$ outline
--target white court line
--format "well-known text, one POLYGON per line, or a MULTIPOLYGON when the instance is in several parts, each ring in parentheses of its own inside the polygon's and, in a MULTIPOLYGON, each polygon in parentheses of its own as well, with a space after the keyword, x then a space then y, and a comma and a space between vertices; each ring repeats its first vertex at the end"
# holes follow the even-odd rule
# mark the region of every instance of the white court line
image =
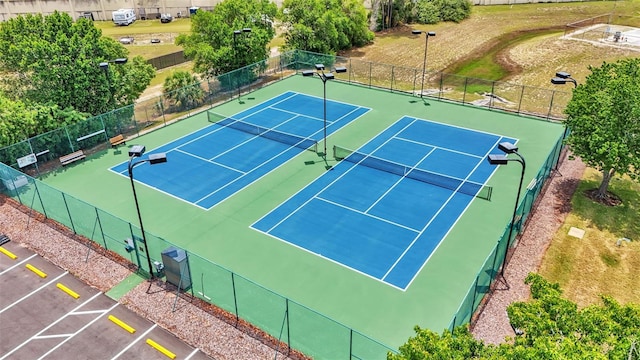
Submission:
POLYGON ((411 228, 404 225, 393 222, 384 218, 383 218, 354 209, 333 201, 318 196, 314 196, 313 198, 345 209, 380 221, 388 223, 392 225, 406 229, 412 232, 419 233, 421 230, 411 228))
MULTIPOLYGON (((241 176, 229 182, 203 197, 194 202, 194 204, 201 202, 225 188, 244 178, 241 176)), ((260 164, 245 174, 250 174, 252 173, 277 157, 294 148, 294 146, 290 146, 278 154, 271 157, 266 161, 260 164)), ((268 174, 277 169, 288 161, 284 161, 276 167, 266 172, 250 183, 242 187, 232 194, 227 197, 229 197, 233 195, 252 184, 258 181, 268 174)), ((338 121, 362 107, 355 107, 355 109, 337 120, 338 121)), ((314 135, 319 133, 323 130, 321 129, 304 139, 310 139, 314 135)), ((228 152, 240 146, 245 144, 246 142, 240 144, 233 148, 228 150, 228 152)), ((221 203, 223 201, 220 201, 213 206, 208 209, 210 209, 221 203)), ((253 138, 247 141, 255 139, 253 138)), ((355 121, 356 119, 351 120, 355 121)), ((219 156, 223 154, 217 155, 219 156)))
POLYGON ((2 275, 7 272, 15 268, 20 266, 24 263, 36 256, 37 256, 37 254, 33 254, 33 255, 10 267, 1 272, 0 271, 0 275, 2 275))
MULTIPOLYGON (((286 216, 266 231, 267 234, 284 222, 288 219, 310 202, 319 194, 329 188, 355 168, 354 164, 350 169, 346 171, 339 176, 320 190, 316 191, 316 195, 312 196, 306 201, 299 206, 286 216)), ((280 205, 285 203, 297 196, 301 192, 307 189, 308 185, 307 185, 290 196, 284 201, 280 205)), ((276 210, 274 209, 267 213, 251 225, 252 229, 255 224, 256 224, 268 216, 276 210)), ((383 133, 388 130, 394 125, 398 123, 398 120, 383 130, 373 137, 375 139, 383 133)), ((322 173, 315 179, 309 184, 315 183, 319 178, 323 177, 327 173, 322 173)), ((391 140, 391 138, 379 146, 376 150, 391 140)), ((412 124, 410 123, 401 129, 404 130, 412 124)), ((284 240, 285 242, 289 243, 288 241, 284 240)))
POLYGON ((37 336, 38 336, 52 327, 67 317, 71 313, 76 310, 82 307, 94 299, 102 293, 97 293, 92 297, 86 300, 86 301, 79 305, 68 313, 58 319, 40 331, 36 334, 19 345, 3 356, 0 360, 7 358, 9 356, 27 344, 31 341, 37 336))
POLYGON ((73 335, 73 333, 68 333, 70 334, 60 334, 50 335, 36 336, 32 337, 32 340, 48 339, 52 338, 56 338, 69 337, 73 335))
MULTIPOLYGON (((341 179, 354 169, 355 169, 357 164, 354 165, 331 182, 316 192, 316 195, 312 196, 306 201, 296 208, 266 231, 268 234, 300 210, 320 194, 324 191, 332 186, 341 179)), ((392 137, 389 138, 389 139, 380 145, 375 149, 370 153, 372 153, 379 149, 390 141, 391 141, 392 137)), ((305 187, 294 194, 285 201, 286 202, 298 195, 298 193, 306 189, 306 185, 305 187)), ((400 131, 404 130, 416 121, 415 118, 413 121, 403 127, 400 131)), ((271 211, 264 216, 256 222, 256 223, 262 220, 265 217, 272 213, 271 211)), ((390 128, 388 128, 382 131, 385 131, 390 128)), ((312 182, 313 184, 317 179, 312 182)), ((323 173, 320 177, 324 175, 323 173)), ((400 132, 398 131, 396 134, 400 132)), ((380 135, 378 134, 376 137, 380 135)))
POLYGON ((0 310, 0 314, 1 314, 7 310, 8 310, 22 301, 35 294, 44 288, 55 282, 59 279, 69 273, 66 271, 60 275, 39 287, 28 294, 17 300, 6 307, 0 310))
MULTIPOLYGON (((406 247, 404 251, 389 269, 382 278, 383 281, 393 270, 396 266, 404 257, 432 223, 448 205, 455 195, 457 195, 459 189, 482 163, 484 161, 480 160, 476 165, 468 174, 464 180, 452 193, 449 197, 432 217, 410 244, 406 247)), ((453 227, 453 225, 449 227, 449 228, 446 234, 440 240, 438 244, 424 262, 423 266, 429 259, 443 240, 453 227)), ((493 143, 495 144, 486 151, 485 158, 503 138, 504 137, 500 137, 493 143)), ((464 210, 460 212, 454 223, 454 225, 464 213, 472 201, 469 201, 464 210)), ((418 272, 416 272, 413 277, 417 276, 418 272)))
POLYGON ((142 339, 158 325, 154 323, 149 329, 140 335, 127 346, 119 353, 112 358, 112 360, 114 360, 121 356, 138 342, 142 339))
POLYGON ((423 161, 431 154, 435 151, 435 148, 432 148, 429 152, 418 161, 415 165, 410 168, 409 172, 405 173, 405 176, 400 176, 398 180, 391 186, 389 187, 385 193, 380 196, 379 197, 375 202, 371 204, 369 208, 365 210, 365 213, 367 213, 383 199, 389 193, 400 183, 405 179, 407 174, 412 171, 423 161))
POLYGON ((78 330, 73 334, 69 337, 52 348, 46 353, 41 356, 38 360, 45 358, 45 357, 70 340, 100 319, 106 314, 112 310, 120 304, 116 302, 112 307, 106 310, 102 314, 98 316, 94 319, 78 330))
POLYGON ((397 136, 399 137, 395 137, 396 139, 413 143, 420 145, 432 147, 436 149, 440 149, 441 150, 464 155, 471 157, 477 158, 481 158, 481 156, 460 151, 442 147, 427 143, 425 143, 410 139, 397 136))
POLYGON ((242 174, 246 174, 246 172, 240 170, 232 167, 230 167, 224 164, 213 161, 210 159, 204 158, 183 150, 181 149, 175 149, 174 151, 183 153, 184 154, 188 156, 196 158, 212 164, 220 166, 228 169, 242 174))

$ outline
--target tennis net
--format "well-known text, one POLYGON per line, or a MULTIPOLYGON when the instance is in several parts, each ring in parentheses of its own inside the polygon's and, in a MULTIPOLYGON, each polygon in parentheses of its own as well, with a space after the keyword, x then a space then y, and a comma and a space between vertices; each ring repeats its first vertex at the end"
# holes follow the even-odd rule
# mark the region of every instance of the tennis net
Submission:
POLYGON ((317 141, 312 139, 260 126, 229 117, 209 110, 207 111, 208 121, 215 124, 227 127, 247 133, 265 138, 296 147, 312 151, 317 152, 317 141))
POLYGON ((344 160, 361 165, 405 177, 420 181, 487 200, 491 200, 492 187, 479 183, 449 176, 420 169, 383 159, 338 146, 333 146, 333 156, 337 160, 344 160))

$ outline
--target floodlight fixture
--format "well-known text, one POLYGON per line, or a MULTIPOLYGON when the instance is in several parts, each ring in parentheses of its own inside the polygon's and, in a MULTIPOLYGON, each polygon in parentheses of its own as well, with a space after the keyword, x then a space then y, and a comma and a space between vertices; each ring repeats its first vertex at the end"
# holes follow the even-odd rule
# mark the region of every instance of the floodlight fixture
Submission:
POLYGON ((335 67, 334 70, 336 73, 343 73, 347 72, 347 68, 345 67, 335 67))
POLYGON ((131 157, 139 157, 143 155, 145 153, 146 149, 144 145, 133 145, 129 150, 128 154, 130 158, 131 157))
POLYGON ((317 70, 324 70, 325 68, 326 67, 322 64, 315 64, 316 71, 317 70))
POLYGON ((308 77, 306 76, 311 76, 315 75, 315 71, 311 70, 304 70, 302 73, 303 76, 308 77))
POLYGON ((424 33, 425 35, 425 46, 423 62, 421 85, 420 97, 422 98, 423 97, 424 87, 424 79, 426 71, 426 65, 427 55, 428 43, 429 37, 433 37, 437 35, 434 31, 430 31, 412 30, 412 34, 417 35, 424 33))
POLYGON ((562 71, 558 72, 556 72, 556 77, 562 78, 563 79, 567 79, 571 77, 571 76, 568 72, 562 71))
POLYGON ((166 153, 155 153, 157 154, 152 154, 148 156, 149 163, 151 164, 155 164, 167 162, 167 160, 166 153))
POLYGON ((509 161, 507 156, 506 155, 494 154, 489 154, 488 156, 488 160, 491 165, 506 165, 509 161))
POLYGON ((509 142, 502 142, 498 144, 498 148, 502 151, 508 154, 514 153, 518 151, 518 147, 515 145, 509 142))

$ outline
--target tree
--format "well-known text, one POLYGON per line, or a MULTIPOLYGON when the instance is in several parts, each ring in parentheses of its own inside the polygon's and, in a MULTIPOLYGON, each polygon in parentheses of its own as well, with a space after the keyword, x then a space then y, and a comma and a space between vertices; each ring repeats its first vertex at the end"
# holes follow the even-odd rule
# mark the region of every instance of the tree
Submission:
POLYGON ((197 106, 204 100, 204 92, 197 78, 187 71, 180 71, 180 70, 173 73, 165 79, 163 87, 163 92, 166 98, 170 100, 173 106, 180 110, 195 108, 197 106))
POLYGON ((270 53, 267 45, 275 35, 273 21, 277 13, 277 5, 267 0, 225 0, 215 6, 212 12, 197 11, 191 19, 191 33, 179 35, 175 43, 184 47, 185 56, 194 61, 194 71, 203 74, 208 77, 220 75, 253 63, 266 59, 270 53), (240 30, 245 28, 251 28, 250 34, 241 32, 238 36, 234 35, 234 30, 240 30))
POLYGON ((280 17, 284 27, 285 49, 300 49, 319 53, 334 54, 338 51, 368 44, 373 40, 373 34, 368 28, 367 13, 362 2, 357 0, 285 0, 281 8, 280 17))
POLYGON ((616 174, 626 174, 637 180, 640 175, 640 58, 631 58, 612 63, 605 62, 599 67, 589 66, 591 74, 587 76, 586 82, 576 87, 565 111, 568 116, 566 124, 570 132, 567 142, 574 153, 582 158, 583 162, 602 172, 602 181, 596 194, 597 200, 606 200, 609 181, 616 174))
POLYGON ((561 289, 557 283, 550 283, 537 274, 529 274, 525 281, 531 288, 531 300, 527 302, 517 302, 510 305, 507 310, 512 327, 522 330, 522 335, 500 345, 485 345, 482 341, 475 340, 465 325, 455 328, 452 334, 445 330, 441 336, 427 329, 415 328, 416 336, 400 347, 400 354, 389 354, 386 359, 393 360, 444 359, 595 359, 640 359, 640 305, 636 304, 621 305, 607 295, 602 297, 603 305, 593 305, 580 310, 575 303, 563 298, 561 289))
POLYGON ((54 104, 61 108, 70 108, 95 115, 109 111, 116 107, 133 103, 148 85, 155 74, 153 67, 140 58, 135 58, 124 66, 111 66, 108 78, 98 65, 102 62, 127 57, 127 50, 113 39, 103 37, 101 32, 90 20, 82 18, 75 22, 67 13, 55 12, 47 17, 41 14, 18 16, 0 24, 0 69, 8 74, 6 78, 6 92, 13 100, 23 98, 36 103, 47 104, 54 104))

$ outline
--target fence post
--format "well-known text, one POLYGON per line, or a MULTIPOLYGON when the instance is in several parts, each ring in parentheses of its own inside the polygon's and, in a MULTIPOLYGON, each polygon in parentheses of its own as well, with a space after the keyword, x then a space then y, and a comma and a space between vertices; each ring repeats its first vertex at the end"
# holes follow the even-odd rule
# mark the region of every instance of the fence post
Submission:
POLYGON ((556 90, 552 90, 552 93, 549 108, 547 116, 547 119, 549 119, 551 115, 555 93, 556 90))
POLYGON ((371 88, 372 82, 372 62, 369 62, 369 88, 371 88))
POLYGON ((101 225, 100 217, 99 215, 98 208, 94 207, 96 214, 96 216, 100 230, 101 235, 102 237, 105 250, 109 250, 108 249, 103 229, 101 225))
POLYGON ((495 94, 495 81, 492 81, 492 86, 490 98, 489 105, 489 109, 492 109, 493 105, 493 101, 495 94))
POLYGON ((519 100, 518 108, 517 112, 519 115, 521 111, 522 101, 523 99, 525 86, 523 85, 521 85, 521 92, 519 100))
POLYGON ((444 74, 441 70, 440 73, 440 82, 439 87, 438 100, 440 100, 443 92, 443 88, 444 74))
POLYGON ((465 80, 463 94, 462 104, 464 105, 466 100, 466 96, 468 80, 468 77, 465 77, 465 80))
POLYGON ((393 92, 394 75, 394 72, 395 66, 392 65, 391 70, 391 76, 390 87, 390 91, 393 92))
POLYGON ((42 210, 45 216, 45 218, 48 218, 46 210, 43 202, 42 201, 42 200, 39 189, 37 185, 38 180, 34 180, 34 182, 33 183, 37 194, 40 202, 41 204, 42 210))
POLYGON ((59 192, 63 195, 62 196, 69 218, 74 234, 77 234, 73 221, 72 216, 69 209, 66 199, 65 193, 63 192, 59 192))
POLYGON ((234 273, 232 272, 231 271, 232 288, 233 292, 234 306, 236 318, 236 325, 239 320, 238 308, 237 301, 234 273))

